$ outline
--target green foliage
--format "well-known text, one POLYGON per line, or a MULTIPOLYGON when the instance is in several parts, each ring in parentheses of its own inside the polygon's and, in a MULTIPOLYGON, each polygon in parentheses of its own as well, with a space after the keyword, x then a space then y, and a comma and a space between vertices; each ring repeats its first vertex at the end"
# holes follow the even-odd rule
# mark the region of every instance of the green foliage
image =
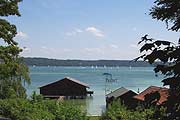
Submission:
POLYGON ((21 81, 23 80, 27 82, 29 85, 30 83, 29 70, 27 66, 23 64, 18 61, 13 61, 15 62, 1 63, 0 66, 0 80, 12 80, 16 81, 17 80, 21 80, 21 81))
POLYGON ((156 5, 153 7, 152 8, 150 11, 150 15, 151 15, 153 19, 162 20, 160 21, 165 21, 167 25, 167 28, 169 24, 173 25, 169 28, 169 30, 178 31, 180 28, 180 1, 178 0, 156 0, 155 3, 156 5))
POLYGON ((34 90, 32 94, 30 97, 32 102, 41 102, 43 99, 43 97, 40 93, 38 96, 34 90))
POLYGON ((7 80, 3 80, 2 82, 1 80, 0 89, 1 89, 0 94, 0 99, 3 99, 12 98, 10 99, 15 98, 26 98, 26 91, 24 87, 22 86, 21 81, 15 81, 7 80))
POLYGON ((26 91, 24 87, 22 85, 22 80, 26 81, 29 85, 30 84, 30 80, 28 72, 29 71, 27 66, 17 61, 14 62, 0 63, 0 99, 12 98, 12 96, 16 97, 25 98, 26 96, 26 91), (13 94, 15 95, 12 95, 13 94))
MULTIPOLYGON (((141 54, 142 52, 143 54, 142 58, 146 61, 147 61, 151 64, 158 60, 162 62, 162 64, 158 64, 154 69, 155 73, 159 73, 163 74, 166 78, 161 81, 165 84, 163 85, 169 85, 172 93, 174 91, 177 96, 179 96, 180 92, 180 44, 177 45, 168 41, 159 40, 151 39, 153 38, 148 39, 146 34, 139 43, 144 43, 140 50, 141 54)), ((158 0, 156 1, 157 5, 156 6, 152 8, 152 10, 150 14, 151 16, 152 14, 153 18, 159 19, 163 21, 166 21, 173 22, 174 26, 170 29, 175 30, 173 29, 179 30, 180 28, 180 17, 177 13, 180 9, 180 1, 178 0, 158 0)))
POLYGON ((61 102, 63 103, 53 100, 43 100, 41 96, 37 95, 34 94, 36 93, 33 93, 32 98, 33 98, 32 100, 22 99, 8 99, 0 100, 0 116, 1 116, 13 119, 14 120, 88 120, 88 117, 87 117, 85 112, 84 112, 75 105, 70 103, 66 104, 66 102, 61 102))
POLYGON ((2 62, 7 63, 17 59, 18 58, 18 54, 22 51, 18 46, 13 46, 9 45, 11 46, 0 46, 0 58, 4 61, 2 62))
POLYGON ((87 117, 85 112, 81 111, 83 110, 79 108, 80 107, 74 104, 64 102, 60 102, 55 104, 57 105, 55 106, 53 106, 51 102, 51 104, 48 104, 48 109, 56 116, 55 119, 58 120, 88 120, 88 117, 87 117))
MULTIPOLYGON (((180 119, 180 108, 179 110, 180 102, 180 38, 177 45, 169 41, 163 40, 159 40, 151 38, 148 38, 148 35, 145 35, 139 43, 139 44, 143 43, 142 48, 141 46, 140 52, 144 55, 142 55, 136 59, 142 58, 144 61, 148 61, 151 64, 155 62, 156 61, 161 61, 161 64, 159 64, 154 68, 155 74, 159 73, 165 76, 165 77, 162 81, 164 86, 168 86, 170 87, 168 100, 163 104, 167 107, 166 111, 167 115, 162 119, 168 119, 166 120, 173 119, 180 119)), ((180 29, 180 0, 156 0, 154 5, 150 11, 150 15, 151 15, 153 19, 161 20, 166 22, 167 25, 168 31, 169 30, 178 32, 180 29), (171 27, 168 26, 169 25, 171 25, 171 27)))
POLYGON ((89 120, 100 120, 100 116, 89 116, 89 120))
POLYGON ((1 5, 0 10, 0 16, 4 16, 15 15, 20 16, 20 14, 18 10, 18 3, 22 1, 23 0, 1 0, 0 3, 0 7, 1 5))
MULTIPOLYGON (((19 48, 18 44, 14 39, 17 33, 17 29, 16 26, 10 23, 6 20, 4 19, 0 19, 0 40, 1 40, 5 43, 2 45, 0 45, 0 88, 1 86, 0 93, 0 97, 1 99, 18 97, 23 98, 27 95, 25 95, 25 90, 21 84, 22 80, 27 83, 30 84, 30 80, 28 68, 27 66, 23 64, 21 58, 19 57, 19 53, 23 50, 19 48)), ((11 15, 21 16, 20 15, 18 8, 18 3, 22 1, 20 0, 0 0, 0 16, 7 17, 11 15)))
POLYGON ((152 106, 156 106, 159 100, 160 100, 160 96, 161 97, 159 92, 157 91, 155 92, 153 92, 145 95, 144 98, 144 104, 143 104, 145 108, 148 108, 152 106))
POLYGON ((48 112, 47 108, 45 108, 45 106, 43 104, 31 103, 27 100, 23 99, 7 99, 5 100, 0 100, 0 115, 4 116, 5 117, 10 118, 14 120, 43 120, 41 119, 47 120, 51 120, 49 119, 53 120, 54 119, 54 115, 48 112))
POLYGON ((111 104, 113 105, 108 106, 107 110, 102 114, 101 120, 153 120, 157 119, 155 120, 161 119, 160 115, 155 116, 153 115, 157 112, 156 111, 154 108, 146 109, 142 109, 140 106, 139 108, 135 110, 130 110, 128 109, 123 105, 119 103, 121 102, 115 101, 111 104))
POLYGON ((0 35, 0 39, 1 37, 4 41, 5 42, 11 45, 17 45, 17 41, 16 43, 13 39, 13 36, 14 38, 17 33, 16 30, 16 26, 14 25, 12 25, 7 21, 3 19, 0 19, 0 27, 1 25, 0 30, 1 30, 0 35))
MULTIPOLYGON (((17 33, 16 26, 12 24, 10 24, 7 20, 3 19, 0 19, 0 38, 9 45, 17 45, 17 41, 16 43, 13 39, 16 35, 17 33)), ((22 0, 1 0, 0 3, 0 16, 4 16, 15 15, 20 16, 20 14, 18 8, 18 3, 22 0)))

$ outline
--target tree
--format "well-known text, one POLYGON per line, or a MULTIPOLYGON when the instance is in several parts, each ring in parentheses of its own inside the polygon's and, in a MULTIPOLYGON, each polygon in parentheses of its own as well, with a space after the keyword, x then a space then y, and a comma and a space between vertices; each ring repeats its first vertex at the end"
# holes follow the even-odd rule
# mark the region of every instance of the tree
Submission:
MULTIPOLYGON (((169 41, 153 39, 154 38, 149 38, 146 34, 138 44, 142 44, 143 43, 142 47, 140 48, 140 52, 143 54, 135 60, 137 60, 141 58, 147 61, 151 64, 152 64, 157 61, 161 61, 161 64, 158 64, 154 69, 155 73, 160 73, 164 75, 165 77, 166 78, 162 80, 164 86, 169 86, 170 88, 170 92, 169 90, 170 96, 169 95, 168 100, 165 104, 167 107, 167 116, 163 119, 180 119, 180 38, 178 44, 173 43, 169 41)), ((165 21, 168 30, 179 32, 180 28, 180 0, 157 0, 154 2, 155 4, 150 10, 150 14, 154 20, 155 19, 165 21)))
POLYGON ((157 0, 154 2, 155 4, 150 11, 150 15, 151 15, 153 19, 162 20, 160 21, 165 21, 168 29, 174 31, 179 31, 180 29, 180 1, 178 0, 157 0), (171 27, 169 27, 169 24, 171 24, 171 27))
MULTIPOLYGON (((0 18, 0 40, 4 41, 2 45, 0 45, 0 89, 0 93, 3 94, 8 91, 11 93, 13 93, 14 92, 10 92, 13 90, 17 97, 24 97, 25 95, 25 90, 21 84, 22 80, 29 84, 30 82, 29 73, 28 75, 28 70, 27 66, 23 64, 21 59, 19 55, 20 52, 22 52, 22 49, 19 48, 18 44, 14 39, 17 33, 17 29, 15 25, 11 24, 5 19, 0 18), (6 87, 9 86, 11 87, 6 87), (5 90, 7 91, 2 91, 5 90)), ((4 18, 4 17, 13 16, 11 15, 20 16, 20 14, 18 8, 18 3, 22 1, 20 0, 0 0, 0 16, 4 18)), ((5 97, 10 97, 8 95, 3 97, 7 98, 5 97)), ((1 99, 1 95, 0 97, 1 99)))

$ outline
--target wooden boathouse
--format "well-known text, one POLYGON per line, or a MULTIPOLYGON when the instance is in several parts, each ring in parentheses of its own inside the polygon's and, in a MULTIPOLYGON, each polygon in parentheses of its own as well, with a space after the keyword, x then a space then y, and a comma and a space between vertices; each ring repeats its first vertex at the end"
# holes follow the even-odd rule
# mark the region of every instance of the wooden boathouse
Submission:
POLYGON ((123 87, 122 87, 118 89, 117 89, 114 91, 106 95, 106 106, 107 108, 109 104, 110 106, 114 100, 119 100, 119 102, 120 102, 125 105, 127 105, 125 106, 129 108, 133 108, 135 107, 135 103, 136 101, 132 98, 136 95, 137 95, 136 93, 131 90, 129 90, 123 87))
POLYGON ((66 77, 62 79, 52 83, 45 85, 41 87, 40 88, 40 94, 41 94, 46 98, 57 98, 61 97, 72 98, 82 98, 88 95, 89 93, 90 97, 92 93, 93 95, 93 91, 87 91, 87 87, 88 89, 89 87, 86 83, 80 82, 80 81, 73 78, 67 77, 66 77))

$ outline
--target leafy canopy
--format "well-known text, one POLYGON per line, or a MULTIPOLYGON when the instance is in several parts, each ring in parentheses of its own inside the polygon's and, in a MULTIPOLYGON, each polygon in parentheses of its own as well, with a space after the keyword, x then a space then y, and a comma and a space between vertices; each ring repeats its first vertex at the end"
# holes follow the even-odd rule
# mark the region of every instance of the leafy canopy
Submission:
POLYGON ((153 19, 162 20, 160 21, 165 21, 166 23, 169 30, 175 31, 179 31, 180 27, 180 1, 178 0, 156 0, 155 3, 155 4, 150 11, 150 15, 151 15, 153 19), (169 24, 171 27, 168 26, 169 24))
MULTIPOLYGON (((169 94, 170 94, 166 103, 165 104, 167 108, 167 114, 165 118, 162 118, 166 120, 173 119, 180 119, 180 39, 178 38, 179 39, 178 44, 176 44, 166 40, 162 40, 150 38, 149 39, 148 35, 145 35, 138 44, 142 44, 142 47, 140 48, 140 52, 142 55, 135 60, 137 60, 141 58, 147 61, 151 64, 156 63, 154 62, 159 61, 162 63, 157 65, 154 69, 155 73, 161 73, 165 77, 162 81, 164 86, 168 86, 170 87, 169 94)), ((180 0, 157 0, 154 2, 155 4, 150 10, 150 14, 154 20, 155 19, 160 20, 165 22, 168 30, 179 32, 180 28, 180 0)))
MULTIPOLYGON (((163 63, 158 65, 157 65, 154 70, 157 74, 159 72, 166 76, 166 78, 162 81, 164 84, 165 85, 169 85, 172 91, 173 90, 179 90, 180 92, 180 44, 175 44, 169 41, 161 40, 150 38, 148 38, 148 35, 145 35, 138 44, 140 44, 144 43, 140 49, 140 51, 142 54, 143 55, 139 57, 136 59, 142 58, 145 60, 146 60, 151 64, 155 62, 156 61, 160 61, 163 63)), ((155 4, 150 11, 150 15, 151 15, 153 19, 164 21, 168 24, 167 25, 171 24, 171 27, 168 29, 174 31, 179 31, 180 29, 180 0, 156 0, 155 3, 155 4)))
MULTIPOLYGON (((19 8, 18 7, 18 3, 22 1, 20 0, 0 0, 0 40, 2 41, 0 47, 0 85, 1 89, 0 90, 0 94, 6 93, 13 93, 17 94, 13 96, 25 96, 25 90, 21 84, 22 79, 23 80, 27 83, 30 84, 30 80, 28 72, 28 67, 22 63, 22 61, 19 55, 20 51, 21 53, 23 49, 19 48, 18 44, 14 39, 17 33, 17 29, 16 26, 8 22, 5 18, 9 16, 20 16, 19 8), (21 94, 24 93, 24 95, 21 94), (11 87, 6 87, 9 86, 11 87)), ((6 98, 10 97, 9 94, 4 94, 6 95, 0 96, 0 98, 6 98)))

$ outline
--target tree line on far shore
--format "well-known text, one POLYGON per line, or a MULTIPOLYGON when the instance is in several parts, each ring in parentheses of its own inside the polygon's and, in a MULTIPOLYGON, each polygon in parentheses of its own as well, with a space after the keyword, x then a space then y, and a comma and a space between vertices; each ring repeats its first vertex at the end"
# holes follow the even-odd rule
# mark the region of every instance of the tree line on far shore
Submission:
POLYGON ((155 63, 152 65, 151 66, 148 62, 144 61, 135 61, 137 62, 130 60, 60 60, 56 59, 40 58, 23 58, 26 65, 31 66, 92 66, 96 67, 94 66, 103 67, 119 67, 123 66, 128 67, 151 67, 156 65, 156 63, 155 63))

